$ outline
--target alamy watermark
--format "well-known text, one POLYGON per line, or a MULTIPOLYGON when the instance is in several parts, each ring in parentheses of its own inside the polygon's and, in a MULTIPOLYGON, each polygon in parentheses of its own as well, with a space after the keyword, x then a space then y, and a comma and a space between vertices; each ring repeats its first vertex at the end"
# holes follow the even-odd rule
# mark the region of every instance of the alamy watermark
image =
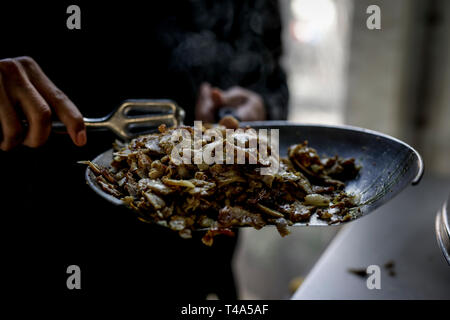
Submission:
POLYGON ((377 289, 380 290, 381 288, 381 270, 379 266, 377 265, 369 265, 366 270, 368 277, 366 281, 366 285, 369 290, 377 289))
POLYGON ((66 27, 70 30, 80 30, 81 28, 81 10, 79 6, 77 5, 71 5, 67 7, 66 12, 69 15, 66 21, 66 27))
POLYGON ((368 14, 370 14, 366 21, 366 25, 369 30, 380 30, 381 28, 381 10, 379 6, 377 5, 371 5, 367 7, 366 12, 368 14))
POLYGON ((81 289, 81 270, 79 266, 77 265, 71 265, 67 267, 66 272, 66 273, 70 275, 68 276, 66 281, 66 285, 69 290, 77 289, 81 289))

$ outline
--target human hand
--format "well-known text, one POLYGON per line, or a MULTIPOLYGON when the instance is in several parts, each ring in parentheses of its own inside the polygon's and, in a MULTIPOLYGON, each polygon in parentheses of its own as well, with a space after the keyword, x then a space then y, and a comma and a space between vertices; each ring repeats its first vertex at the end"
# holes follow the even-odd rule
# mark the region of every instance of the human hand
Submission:
POLYGON ((252 91, 237 86, 226 90, 221 90, 217 88, 213 88, 209 83, 203 83, 200 88, 196 106, 196 119, 207 122, 214 122, 218 110, 225 107, 234 109, 234 114, 242 121, 258 121, 266 119, 266 112, 263 101, 260 95, 252 91))
POLYGON ((53 113, 64 123, 71 138, 75 145, 82 146, 86 143, 86 131, 81 113, 70 99, 59 89, 53 83, 44 73, 38 64, 31 57, 19 57, 15 58, 0 60, 0 120, 2 137, 0 137, 0 150, 9 150, 20 144, 32 147, 39 147, 45 143, 50 133, 52 121, 51 117, 53 113), (24 130, 21 116, 25 117, 28 123, 28 129, 24 130))

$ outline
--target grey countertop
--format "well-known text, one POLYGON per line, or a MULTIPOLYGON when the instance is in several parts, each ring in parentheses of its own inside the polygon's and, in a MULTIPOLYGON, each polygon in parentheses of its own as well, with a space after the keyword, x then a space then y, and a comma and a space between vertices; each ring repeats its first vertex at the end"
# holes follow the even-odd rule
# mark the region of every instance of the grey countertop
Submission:
POLYGON ((450 299, 450 268, 445 260, 436 240, 435 227, 435 217, 450 193, 450 179, 425 176, 419 185, 409 187, 388 203, 370 214, 345 226, 331 243, 295 294, 291 299, 450 299), (381 270, 381 289, 367 289, 366 278, 347 271, 351 269, 365 269, 370 265, 379 265, 381 270), (383 266, 391 260, 394 264, 395 275, 390 275, 388 269, 383 266))

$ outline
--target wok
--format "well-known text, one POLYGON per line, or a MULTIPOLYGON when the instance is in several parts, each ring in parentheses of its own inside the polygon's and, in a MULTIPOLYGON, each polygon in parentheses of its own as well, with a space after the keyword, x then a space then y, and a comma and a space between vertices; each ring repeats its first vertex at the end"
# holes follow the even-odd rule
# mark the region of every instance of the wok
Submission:
MULTIPOLYGON (((289 146, 308 140, 310 146, 316 149, 319 155, 333 156, 337 154, 345 158, 353 157, 362 168, 356 179, 347 182, 345 192, 360 195, 358 206, 360 213, 358 217, 365 216, 391 199, 409 185, 419 183, 424 171, 423 162, 419 153, 407 144, 397 139, 381 133, 361 128, 349 126, 338 126, 299 124, 283 121, 265 121, 261 122, 243 122, 242 126, 249 125, 256 129, 262 128, 273 129, 279 129, 280 151, 280 156, 285 157, 289 146)), ((87 168, 85 176, 87 183, 97 194, 106 200, 118 206, 125 206, 123 202, 103 191, 96 182, 94 174, 87 168)), ((112 148, 97 156, 93 161, 97 165, 108 167, 112 160, 112 148)), ((326 221, 318 220, 313 218, 307 223, 297 223, 293 226, 305 226, 328 225, 326 221)))

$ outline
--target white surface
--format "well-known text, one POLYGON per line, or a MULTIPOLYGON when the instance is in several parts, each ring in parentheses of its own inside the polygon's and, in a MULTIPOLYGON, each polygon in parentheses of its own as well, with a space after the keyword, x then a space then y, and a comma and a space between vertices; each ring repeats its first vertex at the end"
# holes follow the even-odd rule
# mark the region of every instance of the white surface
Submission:
POLYGON ((297 299, 450 299, 450 270, 437 244, 434 226, 434 218, 450 192, 450 180, 425 177, 419 186, 410 187, 384 206, 367 216, 349 224, 335 238, 292 298, 297 299), (369 290, 366 285, 366 279, 350 273, 347 269, 364 269, 370 265, 379 265, 381 269, 381 289, 369 290), (390 261, 394 261, 396 275, 391 277, 383 266, 390 261))

